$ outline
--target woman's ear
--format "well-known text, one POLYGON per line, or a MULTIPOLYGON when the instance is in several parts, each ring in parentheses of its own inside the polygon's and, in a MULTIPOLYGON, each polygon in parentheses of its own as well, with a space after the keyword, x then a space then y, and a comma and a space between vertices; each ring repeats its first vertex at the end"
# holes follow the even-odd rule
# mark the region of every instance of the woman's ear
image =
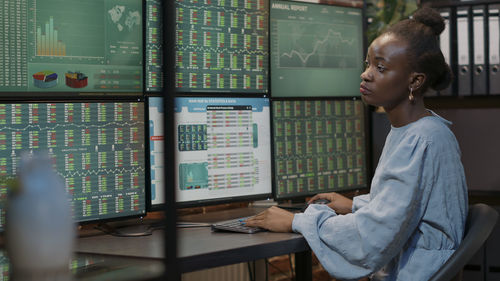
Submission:
POLYGON ((426 80, 426 75, 423 73, 419 73, 415 72, 411 74, 410 79, 410 86, 413 90, 415 92, 420 92, 420 91, 426 80))

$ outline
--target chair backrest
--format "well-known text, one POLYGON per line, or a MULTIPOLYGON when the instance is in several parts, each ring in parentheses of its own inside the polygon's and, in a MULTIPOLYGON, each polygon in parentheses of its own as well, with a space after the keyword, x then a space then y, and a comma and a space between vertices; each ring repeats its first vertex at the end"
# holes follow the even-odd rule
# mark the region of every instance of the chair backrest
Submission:
POLYGON ((490 235, 498 219, 498 212, 491 207, 485 204, 475 204, 469 208, 468 216, 466 222, 464 238, 459 247, 439 270, 431 277, 430 281, 448 281, 453 279, 461 270, 466 264, 478 251, 490 235))

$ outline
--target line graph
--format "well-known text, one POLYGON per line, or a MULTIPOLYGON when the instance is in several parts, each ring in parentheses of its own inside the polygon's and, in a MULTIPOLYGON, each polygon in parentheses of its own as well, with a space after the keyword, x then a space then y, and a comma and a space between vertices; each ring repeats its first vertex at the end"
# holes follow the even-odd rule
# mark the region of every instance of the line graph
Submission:
POLYGON ((363 66, 363 19, 361 9, 309 3, 293 4, 297 7, 293 10, 289 1, 274 0, 270 13, 270 42, 271 88, 273 96, 279 97, 324 96, 346 96, 359 95, 359 79, 363 66))
POLYGON ((278 39, 276 43, 279 56, 278 61, 278 67, 285 68, 352 68, 357 67, 358 56, 357 47, 359 39, 353 36, 357 33, 356 27, 351 25, 337 24, 326 24, 323 22, 300 22, 285 20, 279 20, 275 26, 278 39))

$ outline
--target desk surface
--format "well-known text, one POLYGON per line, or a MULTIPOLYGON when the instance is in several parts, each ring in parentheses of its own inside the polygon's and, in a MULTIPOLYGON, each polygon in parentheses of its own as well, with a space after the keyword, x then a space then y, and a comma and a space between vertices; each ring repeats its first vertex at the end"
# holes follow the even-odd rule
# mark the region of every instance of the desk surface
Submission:
MULTIPOLYGON (((247 234, 224 232, 212 232, 210 227, 197 227, 195 228, 179 228, 177 234, 178 240, 178 257, 182 272, 188 272, 208 268, 248 261, 291 253, 303 252, 311 250, 302 235, 294 233, 281 233, 263 232, 252 234, 247 234)), ((80 238, 77 244, 76 251, 82 253, 89 253, 152 259, 164 259, 164 253, 163 243, 164 235, 163 230, 156 230, 151 236, 135 237, 116 237, 108 235, 80 238)), ((198 215, 182 216, 181 221, 198 222, 214 222, 232 218, 247 216, 258 212, 263 209, 251 208, 245 208, 198 215)))
MULTIPOLYGON (((40 276, 39 272, 35 274, 30 274, 25 268, 18 276, 14 277, 20 280, 40 280, 44 281, 55 280, 90 281, 102 281, 115 280, 126 281, 151 280, 163 274, 164 268, 163 261, 155 260, 148 260, 139 258, 123 257, 89 254, 76 254, 70 261, 68 272, 54 272, 56 273, 45 272, 45 276, 40 276)), ((0 249, 0 280, 11 280, 13 274, 10 262, 4 249, 0 249)))

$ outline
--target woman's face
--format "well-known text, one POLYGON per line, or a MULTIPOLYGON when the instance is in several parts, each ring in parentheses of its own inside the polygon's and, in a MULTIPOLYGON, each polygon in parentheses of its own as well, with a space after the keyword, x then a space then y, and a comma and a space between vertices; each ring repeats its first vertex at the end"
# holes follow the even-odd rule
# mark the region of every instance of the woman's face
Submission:
POLYGON ((364 102, 371 105, 384 107, 386 111, 394 108, 403 103, 409 103, 408 97, 411 74, 410 67, 407 61, 406 51, 407 47, 406 43, 399 40, 392 34, 383 34, 372 42, 368 50, 366 61, 366 69, 361 75, 360 91, 364 102))

